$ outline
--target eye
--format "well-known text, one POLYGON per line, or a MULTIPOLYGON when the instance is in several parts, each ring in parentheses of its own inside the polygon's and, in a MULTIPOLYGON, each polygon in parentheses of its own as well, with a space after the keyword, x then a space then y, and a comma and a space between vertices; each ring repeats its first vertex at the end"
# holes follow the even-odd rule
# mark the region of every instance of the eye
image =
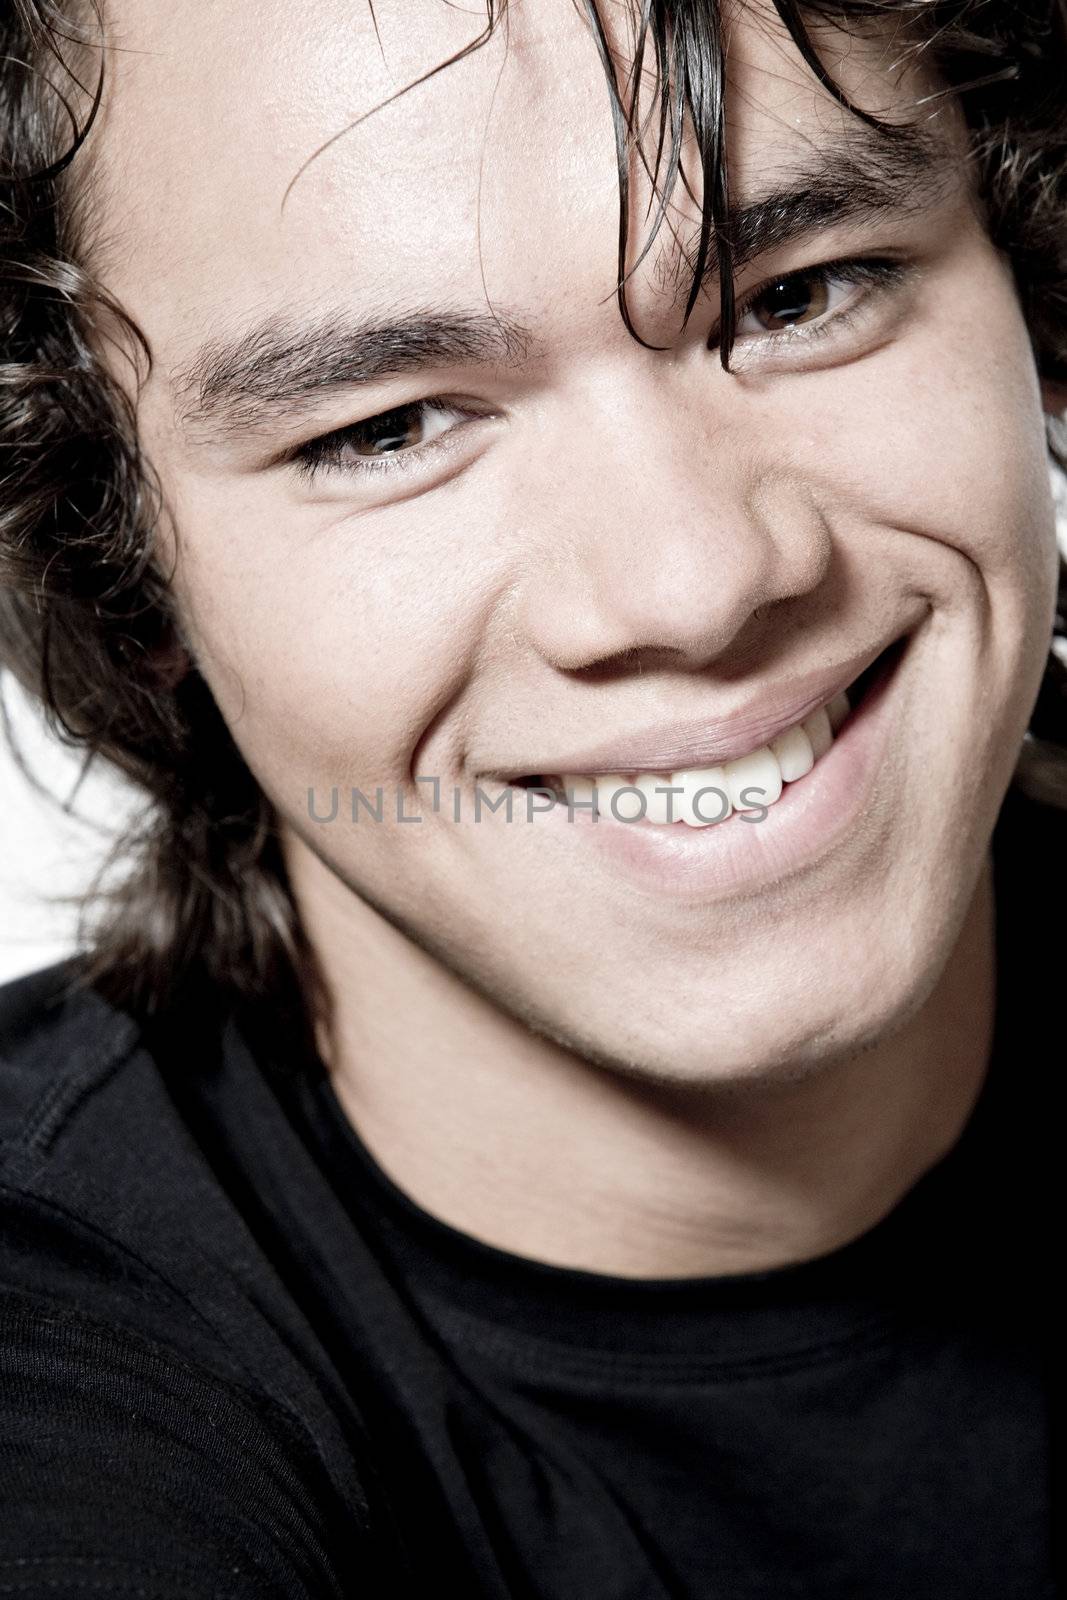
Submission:
POLYGON ((764 288, 749 308, 748 315, 765 331, 773 332, 818 318, 826 313, 832 302, 831 287, 825 276, 816 271, 809 271, 781 278, 764 288))
POLYGON ((824 324, 847 324, 854 310, 864 305, 878 291, 900 282, 908 271, 903 261, 884 259, 858 258, 822 264, 774 278, 761 286, 739 305, 736 329, 737 339, 767 339, 796 329, 798 336, 824 331, 824 324))
POLYGON ((355 473, 406 470, 409 456, 419 458, 436 446, 436 441, 455 430, 455 419, 466 420, 468 414, 442 401, 418 400, 391 409, 309 441, 290 457, 300 474, 311 479, 320 470, 335 470, 355 473))

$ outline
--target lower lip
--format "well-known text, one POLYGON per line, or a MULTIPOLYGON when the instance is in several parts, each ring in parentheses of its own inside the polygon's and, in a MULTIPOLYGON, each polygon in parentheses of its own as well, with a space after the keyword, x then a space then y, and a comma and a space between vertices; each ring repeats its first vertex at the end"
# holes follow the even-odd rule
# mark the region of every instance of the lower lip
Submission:
POLYGON ((836 733, 833 744, 805 777, 784 786, 780 797, 759 821, 734 814, 721 823, 699 828, 682 823, 618 822, 609 812, 596 818, 589 811, 570 811, 562 802, 535 817, 539 824, 570 830, 579 848, 592 847, 613 873, 620 872, 638 887, 652 893, 706 899, 725 898, 811 868, 838 846, 868 808, 892 721, 888 706, 907 649, 899 649, 836 733))

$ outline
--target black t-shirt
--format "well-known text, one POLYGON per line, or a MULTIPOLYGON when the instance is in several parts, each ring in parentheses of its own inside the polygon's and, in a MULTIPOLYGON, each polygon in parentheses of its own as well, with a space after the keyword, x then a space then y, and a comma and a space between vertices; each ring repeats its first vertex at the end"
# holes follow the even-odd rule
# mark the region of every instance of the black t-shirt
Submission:
POLYGON ((358 1137, 319 1062, 274 1063, 235 1018, 155 1041, 93 990, 70 990, 65 963, 0 988, 0 1596, 298 1597, 432 1595, 451 1583, 469 1600, 787 1600, 1034 1600, 1055 1595, 1062 1439, 1058 1076, 1064 1065, 1062 1020, 1065 816, 1011 792, 995 834, 998 946, 997 1038, 983 1093, 957 1145, 872 1231, 820 1260, 756 1275, 647 1281, 555 1268, 491 1247, 433 1217, 393 1183, 358 1137))

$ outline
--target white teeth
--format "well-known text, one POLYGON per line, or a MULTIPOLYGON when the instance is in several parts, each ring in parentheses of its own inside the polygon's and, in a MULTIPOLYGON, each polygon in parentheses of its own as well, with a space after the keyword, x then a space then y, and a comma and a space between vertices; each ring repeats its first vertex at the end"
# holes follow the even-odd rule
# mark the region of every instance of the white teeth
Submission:
POLYGON ((641 798, 633 792, 619 794, 619 790, 632 790, 635 786, 630 779, 623 775, 615 773, 597 777, 596 784, 598 812, 624 822, 638 820, 642 814, 641 798))
POLYGON ((832 732, 835 734, 849 713, 851 709, 847 694, 843 691, 836 695, 827 705, 826 709, 832 732))
POLYGON ((709 826, 728 817, 732 809, 725 770, 722 766, 705 769, 682 770, 671 775, 671 782, 684 788, 682 795, 675 797, 675 815, 678 820, 695 827, 709 826))
POLYGON ((783 780, 777 760, 769 747, 763 747, 755 752, 725 764, 724 770, 732 804, 736 810, 751 810, 757 807, 772 805, 781 795, 783 780))
POLYGON ((811 742, 802 725, 797 725, 773 740, 770 747, 779 765, 783 782, 787 783, 795 781, 809 772, 814 764, 815 758, 811 742))
POLYGON ((584 775, 564 774, 561 779, 561 785, 566 795, 570 798, 572 803, 578 802, 584 805, 593 797, 597 789, 593 779, 584 775))
POLYGON ((624 822, 642 820, 655 824, 683 823, 693 827, 708 827, 726 819, 735 810, 751 812, 773 805, 780 797, 783 786, 804 777, 833 744, 834 735, 852 708, 844 692, 760 749, 728 762, 709 768, 632 774, 612 773, 602 775, 564 774, 559 781, 570 804, 585 807, 594 798, 598 815, 624 822))
POLYGON ((645 797, 646 803, 645 819, 654 823, 666 823, 679 820, 681 795, 667 792, 671 787, 677 787, 679 779, 675 774, 656 773, 638 775, 635 785, 645 797))
POLYGON ((801 724, 810 741, 816 762, 830 747, 833 741, 833 733, 826 709, 823 707, 814 712, 801 724))

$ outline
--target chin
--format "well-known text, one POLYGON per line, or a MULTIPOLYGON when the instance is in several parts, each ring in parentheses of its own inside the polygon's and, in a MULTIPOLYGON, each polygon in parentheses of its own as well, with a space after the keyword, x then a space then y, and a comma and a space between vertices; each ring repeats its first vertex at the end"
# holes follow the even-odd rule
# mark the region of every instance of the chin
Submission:
POLYGON ((528 1006, 522 1016, 534 1030, 592 1062, 647 1082, 706 1088, 753 1087, 795 1083, 853 1057, 866 1055, 907 1027, 939 983, 973 899, 979 861, 973 873, 956 859, 914 880, 910 872, 902 882, 865 878, 863 896, 851 895, 846 907, 835 896, 818 917, 801 904, 779 908, 782 916, 762 944, 750 942, 728 960, 712 949, 703 960, 673 958, 659 970, 647 959, 625 963, 639 977, 621 994, 610 981, 596 988, 589 977, 568 995, 564 1011, 557 996, 551 1023, 528 1006))
POLYGON ((679 1005, 661 1024, 651 1025, 647 1006, 639 1015, 596 1018, 594 1004, 587 1004, 585 1016, 550 1023, 528 1010, 522 1018, 532 1030, 586 1061, 624 1077, 646 1083, 695 1089, 743 1089, 798 1083, 848 1058, 867 1053, 900 1029, 920 1009, 930 986, 928 975, 887 971, 883 966, 883 978, 874 996, 866 972, 855 982, 820 983, 816 972, 795 974, 787 986, 769 976, 763 992, 750 982, 744 996, 724 1000, 723 991, 707 986, 697 1004, 679 1005))

